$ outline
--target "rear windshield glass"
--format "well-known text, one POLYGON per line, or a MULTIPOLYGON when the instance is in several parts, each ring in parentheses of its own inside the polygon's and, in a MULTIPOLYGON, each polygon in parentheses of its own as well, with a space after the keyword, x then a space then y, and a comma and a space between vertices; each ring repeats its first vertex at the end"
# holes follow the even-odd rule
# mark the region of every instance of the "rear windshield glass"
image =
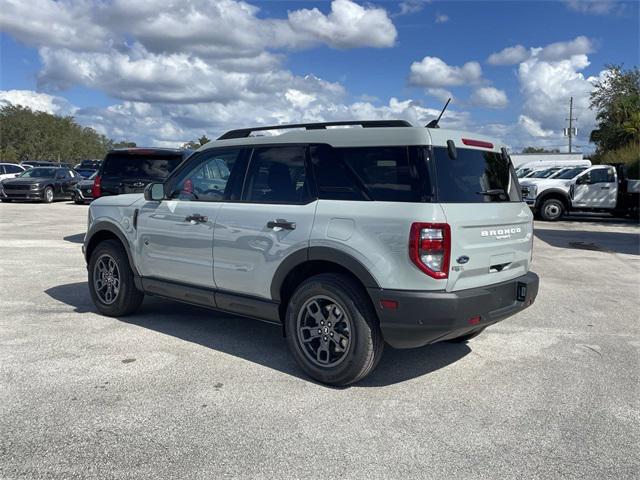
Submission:
POLYGON ((439 202, 467 203, 520 201, 515 175, 511 173, 512 168, 509 163, 505 161, 500 153, 461 148, 457 148, 457 159, 450 159, 447 148, 437 147, 433 148, 438 187, 438 198, 439 202))
POLYGON ((417 147, 375 147, 353 148, 335 148, 324 146, 311 146, 311 156, 317 183, 319 198, 337 200, 368 201, 417 202, 430 201, 430 189, 424 156, 424 149, 417 147))
POLYGON ((115 176, 128 178, 164 179, 182 162, 182 155, 172 156, 133 155, 127 154, 109 154, 105 160, 102 176, 115 176))
POLYGON ((554 178, 561 179, 571 179, 573 178, 580 173, 584 171, 588 167, 576 167, 567 170, 554 177, 554 178))

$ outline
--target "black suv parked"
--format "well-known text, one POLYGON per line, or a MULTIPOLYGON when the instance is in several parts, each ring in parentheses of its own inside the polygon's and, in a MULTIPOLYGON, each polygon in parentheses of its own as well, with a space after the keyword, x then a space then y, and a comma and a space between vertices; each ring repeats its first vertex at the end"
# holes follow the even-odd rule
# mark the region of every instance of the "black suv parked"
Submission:
POLYGON ((127 149, 118 149, 108 152, 95 177, 92 190, 93 199, 102 196, 132 193, 142 193, 147 184, 164 180, 184 159, 193 152, 189 150, 155 148, 129 148, 127 149))

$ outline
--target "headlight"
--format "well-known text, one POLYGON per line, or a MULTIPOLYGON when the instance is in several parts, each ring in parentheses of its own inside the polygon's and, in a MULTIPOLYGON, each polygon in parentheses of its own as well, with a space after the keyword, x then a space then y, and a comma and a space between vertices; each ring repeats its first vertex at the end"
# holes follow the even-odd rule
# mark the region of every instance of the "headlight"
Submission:
POLYGON ((40 186, 39 184, 32 184, 30 188, 32 189, 30 190, 37 190, 41 187, 40 186))

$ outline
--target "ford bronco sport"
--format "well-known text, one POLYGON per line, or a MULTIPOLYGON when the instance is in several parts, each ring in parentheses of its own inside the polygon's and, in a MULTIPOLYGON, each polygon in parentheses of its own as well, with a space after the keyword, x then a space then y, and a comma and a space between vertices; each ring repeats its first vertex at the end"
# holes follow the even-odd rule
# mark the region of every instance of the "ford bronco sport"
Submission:
POLYGON ((91 296, 100 314, 122 316, 135 312, 146 293, 280 324, 295 359, 306 373, 320 382, 344 386, 364 378, 379 362, 385 343, 397 348, 415 348, 441 340, 467 341, 493 324, 529 307, 538 293, 538 277, 529 271, 533 239, 532 212, 521 199, 519 186, 506 149, 494 140, 468 133, 434 128, 417 128, 404 121, 363 121, 264 127, 231 131, 201 148, 184 162, 162 183, 149 184, 143 195, 123 195, 100 198, 91 204, 84 247, 91 296), (251 136, 255 131, 290 129, 281 135, 251 136), (352 128, 329 128, 344 125, 352 128))

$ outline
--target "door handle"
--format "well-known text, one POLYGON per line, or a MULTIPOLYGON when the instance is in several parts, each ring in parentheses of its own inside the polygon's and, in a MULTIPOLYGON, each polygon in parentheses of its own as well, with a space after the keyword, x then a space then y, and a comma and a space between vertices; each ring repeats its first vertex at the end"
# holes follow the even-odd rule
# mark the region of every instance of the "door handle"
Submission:
POLYGON ((205 223, 208 221, 208 217, 198 214, 193 214, 186 217, 185 216, 185 220, 186 222, 199 223, 205 223))
POLYGON ((267 224, 267 228, 273 229, 275 228, 279 228, 287 230, 293 230, 297 227, 295 222, 288 222, 287 220, 283 219, 277 219, 274 221, 269 221, 267 224))
POLYGON ((610 189, 610 187, 608 186, 605 186, 601 187, 601 189, 610 189))

